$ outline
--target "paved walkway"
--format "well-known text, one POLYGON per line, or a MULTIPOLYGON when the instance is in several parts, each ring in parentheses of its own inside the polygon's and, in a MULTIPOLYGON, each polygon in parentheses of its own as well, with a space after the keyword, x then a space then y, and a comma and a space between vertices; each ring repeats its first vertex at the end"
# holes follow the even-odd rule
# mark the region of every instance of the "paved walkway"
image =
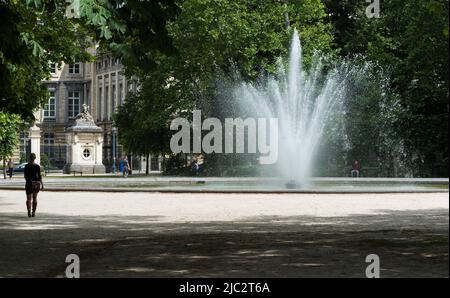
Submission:
POLYGON ((381 261, 381 275, 387 277, 415 277, 448 276, 448 220, 449 208, 448 193, 418 194, 212 194, 45 192, 39 195, 38 217, 31 219, 26 217, 23 191, 0 190, 0 277, 22 276, 51 277, 64 276, 66 254, 76 253, 81 257, 81 277, 345 277, 364 277, 366 255, 379 254, 381 261))

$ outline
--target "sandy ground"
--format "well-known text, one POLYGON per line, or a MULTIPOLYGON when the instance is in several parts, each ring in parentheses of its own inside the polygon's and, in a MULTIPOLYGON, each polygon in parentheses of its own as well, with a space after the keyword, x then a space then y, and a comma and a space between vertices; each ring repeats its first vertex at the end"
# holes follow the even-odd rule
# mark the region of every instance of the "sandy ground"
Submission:
POLYGON ((204 194, 132 193, 40 192, 37 218, 26 218, 24 195, 22 191, 0 190, 0 277, 59 277, 64 275, 66 255, 73 253, 81 257, 81 277, 365 277, 365 257, 369 254, 379 254, 382 277, 448 277, 448 230, 449 200, 448 193, 398 194, 204 194))

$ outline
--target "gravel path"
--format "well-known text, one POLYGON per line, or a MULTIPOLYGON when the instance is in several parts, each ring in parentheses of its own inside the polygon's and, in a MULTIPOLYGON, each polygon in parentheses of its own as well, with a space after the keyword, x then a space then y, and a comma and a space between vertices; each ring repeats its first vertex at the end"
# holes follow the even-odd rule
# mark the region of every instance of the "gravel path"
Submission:
POLYGON ((81 257, 81 277, 303 277, 307 276, 330 277, 364 277, 366 255, 374 253, 380 256, 382 277, 448 277, 448 223, 449 206, 448 193, 394 194, 219 194, 133 193, 45 192, 39 194, 38 217, 31 219, 26 218, 24 193, 20 191, 0 190, 0 277, 21 276, 54 277, 63 276, 65 268, 65 256, 73 252, 81 257))

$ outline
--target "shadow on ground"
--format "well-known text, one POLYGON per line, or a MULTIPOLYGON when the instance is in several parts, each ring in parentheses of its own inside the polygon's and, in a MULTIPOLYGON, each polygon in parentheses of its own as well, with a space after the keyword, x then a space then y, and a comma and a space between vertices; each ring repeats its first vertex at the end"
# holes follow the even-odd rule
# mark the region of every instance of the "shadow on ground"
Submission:
POLYGON ((91 217, 61 216, 50 214, 39 214, 38 218, 28 219, 23 214, 0 213, 0 277, 55 277, 64 275, 66 255, 74 253, 81 257, 81 277, 365 277, 365 259, 368 254, 378 254, 381 261, 381 277, 448 277, 448 209, 400 212, 382 211, 377 215, 358 215, 328 218, 302 216, 288 217, 254 217, 232 222, 192 222, 166 223, 162 217, 102 216, 91 217))

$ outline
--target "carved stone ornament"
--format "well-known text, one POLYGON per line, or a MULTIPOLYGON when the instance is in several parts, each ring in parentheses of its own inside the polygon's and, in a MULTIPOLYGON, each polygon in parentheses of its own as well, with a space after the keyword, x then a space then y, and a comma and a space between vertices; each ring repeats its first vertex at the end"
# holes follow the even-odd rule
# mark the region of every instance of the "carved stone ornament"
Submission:
POLYGON ((76 116, 75 121, 76 122, 74 126, 68 128, 68 131, 87 131, 85 132, 94 131, 102 131, 102 129, 96 125, 92 116, 89 112, 89 106, 85 104, 83 104, 83 111, 76 116))

